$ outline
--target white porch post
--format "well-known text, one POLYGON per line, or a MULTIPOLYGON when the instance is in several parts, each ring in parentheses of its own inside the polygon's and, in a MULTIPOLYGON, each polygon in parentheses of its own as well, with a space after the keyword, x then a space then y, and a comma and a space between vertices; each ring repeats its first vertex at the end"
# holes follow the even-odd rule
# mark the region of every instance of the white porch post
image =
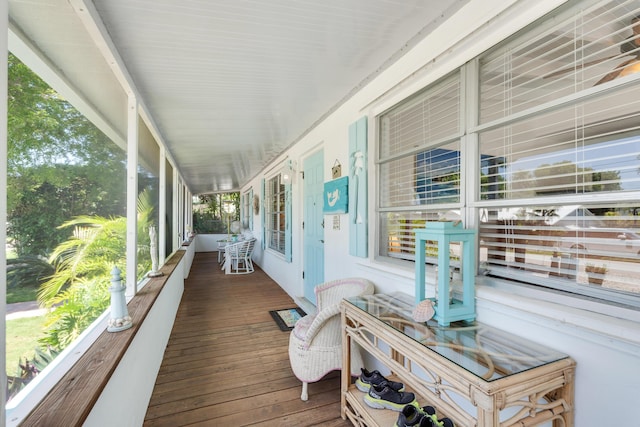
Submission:
POLYGON ((174 251, 180 248, 182 238, 181 237, 180 223, 181 219, 180 215, 181 197, 181 182, 180 177, 178 174, 175 183, 176 192, 175 194, 176 196, 174 204, 175 213, 174 220, 174 251))
POLYGON ((137 213, 138 179, 137 171, 138 165, 138 108, 136 96, 130 93, 128 98, 127 123, 127 220, 126 255, 126 292, 125 294, 128 300, 135 295, 137 291, 137 213))
MULTIPOLYGON (((4 1, 0 3, 0 46, 3 46, 0 50, 0 99, 7 100, 8 64, 8 9, 7 2, 4 1)), ((7 101, 0 103, 0 188, 3 189, 1 195, 3 201, 6 200, 7 194, 7 101)), ((0 274, 0 305, 2 308, 0 311, 1 322, 0 333, 0 339, 2 343, 2 351, 0 357, 0 365, 5 367, 6 363, 6 274, 0 274)), ((0 397, 1 407, 0 426, 5 426, 5 416, 6 386, 0 387, 0 397)), ((3 243, 0 253, 0 271, 6 272, 6 248, 3 243)), ((6 224, 7 212, 7 204, 4 202, 0 204, 0 224, 6 224)), ((6 226, 0 227, 0 241, 6 242, 6 226)), ((3 386, 7 382, 6 371, 4 368, 0 376, 3 386)))
POLYGON ((167 209, 166 196, 166 150, 164 144, 160 144, 160 154, 159 177, 159 197, 158 222, 157 226, 158 230, 158 253, 159 265, 163 265, 166 258, 166 223, 165 221, 167 209))
POLYGON ((193 199, 193 195, 190 190, 187 189, 187 197, 185 201, 186 205, 187 218, 186 219, 186 226, 188 231, 194 232, 193 227, 193 209, 192 211, 193 205, 192 207, 193 199))
POLYGON ((180 194, 179 190, 180 186, 180 177, 178 173, 176 168, 174 168, 173 179, 173 192, 174 198, 172 208, 173 212, 172 219, 172 225, 173 235, 171 240, 172 242, 172 247, 174 251, 178 249, 181 243, 179 237, 179 226, 178 228, 179 221, 178 216, 180 200, 180 194))

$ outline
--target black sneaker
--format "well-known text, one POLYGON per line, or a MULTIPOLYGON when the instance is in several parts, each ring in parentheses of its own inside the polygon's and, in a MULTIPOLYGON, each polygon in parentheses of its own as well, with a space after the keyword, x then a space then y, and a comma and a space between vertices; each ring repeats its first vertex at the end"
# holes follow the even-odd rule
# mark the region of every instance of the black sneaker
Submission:
POLYGON ((418 427, 454 427, 454 423, 451 419, 447 418, 438 419, 435 412, 435 409, 431 407, 426 407, 422 409, 430 408, 433 411, 426 412, 420 423, 418 427))
POLYGON ((395 422, 394 427, 407 427, 418 426, 425 415, 415 406, 410 404, 404 407, 398 416, 396 423, 395 422))
POLYGON ((430 420, 437 420, 435 407, 429 406, 425 406, 421 408, 413 405, 408 405, 404 407, 399 415, 394 427, 430 426, 432 426, 431 421, 423 421, 426 417, 430 420))
POLYGON ((369 406, 376 409, 390 409, 396 411, 401 411, 407 405, 411 405, 418 406, 414 393, 408 392, 400 392, 393 389, 385 383, 381 385, 372 384, 367 395, 364 398, 365 403, 369 406))
POLYGON ((361 368, 361 374, 355 383, 356 387, 361 391, 366 393, 370 390, 371 384, 379 385, 385 382, 395 391, 404 391, 404 385, 399 382, 389 381, 376 370, 369 372, 365 368, 361 368))

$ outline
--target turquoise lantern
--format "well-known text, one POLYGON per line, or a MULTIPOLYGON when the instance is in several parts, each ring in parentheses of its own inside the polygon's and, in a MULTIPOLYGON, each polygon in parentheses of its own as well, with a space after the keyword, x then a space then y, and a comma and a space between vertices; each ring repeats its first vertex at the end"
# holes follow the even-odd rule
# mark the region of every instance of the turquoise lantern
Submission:
POLYGON ((435 311, 434 319, 441 325, 446 326, 455 321, 472 321, 476 319, 475 302, 475 242, 476 230, 470 229, 464 229, 460 221, 450 222, 427 222, 424 229, 414 229, 416 257, 415 292, 416 303, 419 303, 425 299, 425 265, 427 242, 435 242, 437 249, 437 269, 436 298, 433 298, 435 311), (451 261, 452 254, 460 259, 459 266, 460 280, 454 279, 453 268, 451 261), (452 281, 461 282, 461 299, 453 297, 452 281))

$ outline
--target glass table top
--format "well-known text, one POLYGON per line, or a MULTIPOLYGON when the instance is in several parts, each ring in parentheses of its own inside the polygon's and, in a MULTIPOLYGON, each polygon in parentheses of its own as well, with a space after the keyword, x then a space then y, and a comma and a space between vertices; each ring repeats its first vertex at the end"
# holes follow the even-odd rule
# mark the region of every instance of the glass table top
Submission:
POLYGON ((361 310, 373 316, 424 346, 426 351, 434 351, 447 359, 486 381, 492 381, 570 357, 565 354, 496 328, 476 322, 454 322, 449 326, 440 326, 434 319, 427 322, 415 322, 411 314, 416 305, 411 295, 399 293, 390 295, 378 294, 349 298, 346 301, 361 310))

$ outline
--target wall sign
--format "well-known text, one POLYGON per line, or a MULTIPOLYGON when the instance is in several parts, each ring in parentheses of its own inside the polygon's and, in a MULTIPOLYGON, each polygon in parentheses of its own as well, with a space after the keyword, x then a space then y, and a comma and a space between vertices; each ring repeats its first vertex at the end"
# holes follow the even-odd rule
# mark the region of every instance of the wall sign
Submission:
POLYGON ((337 159, 336 160, 333 167, 332 168, 332 179, 336 179, 342 176, 341 167, 341 165, 337 159))
POLYGON ((347 213, 348 209, 348 178, 347 176, 330 181, 324 183, 324 200, 323 213, 327 214, 336 213, 347 213))

